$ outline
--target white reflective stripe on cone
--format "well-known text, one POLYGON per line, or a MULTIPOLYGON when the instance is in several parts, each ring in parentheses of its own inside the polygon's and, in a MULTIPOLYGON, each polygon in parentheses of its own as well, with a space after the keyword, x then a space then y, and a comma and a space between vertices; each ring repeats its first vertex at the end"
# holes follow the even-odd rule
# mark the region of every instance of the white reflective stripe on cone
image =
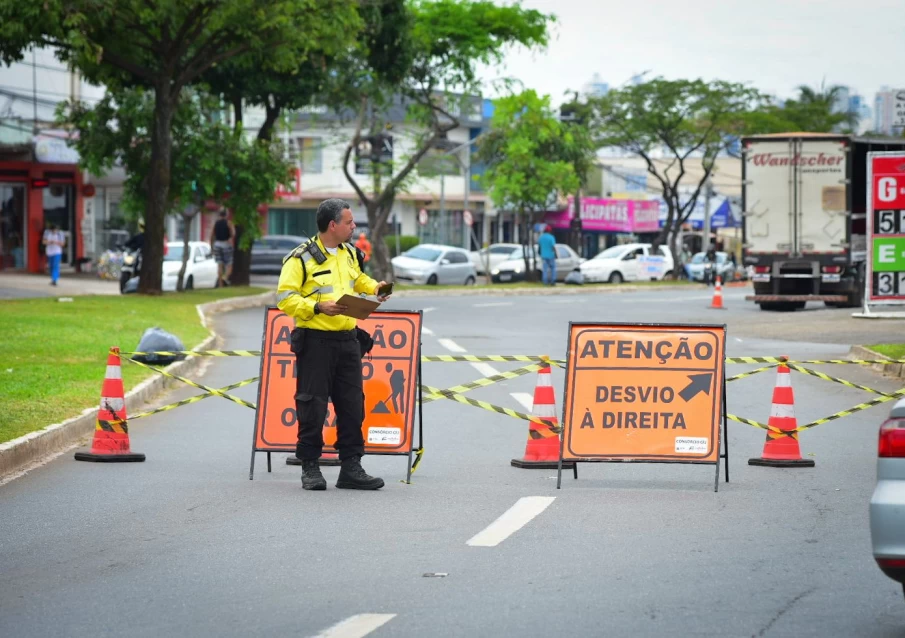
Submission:
POLYGON ((781 372, 777 374, 776 387, 791 387, 791 375, 787 372, 781 372))
POLYGON ((109 365, 106 368, 105 379, 121 379, 121 365, 109 365))
POLYGON ((770 417, 784 417, 793 418, 795 417, 793 405, 779 404, 773 403, 771 409, 770 417))
POLYGON ((552 375, 548 373, 542 373, 538 375, 537 384, 539 386, 543 386, 545 387, 552 386, 552 375))
POLYGON ((100 409, 106 410, 117 411, 122 411, 124 408, 124 398, 110 398, 102 397, 100 403, 100 409))
POLYGON ((535 404, 532 410, 533 416, 541 417, 546 418, 556 418, 556 414, 555 405, 551 404, 535 404))

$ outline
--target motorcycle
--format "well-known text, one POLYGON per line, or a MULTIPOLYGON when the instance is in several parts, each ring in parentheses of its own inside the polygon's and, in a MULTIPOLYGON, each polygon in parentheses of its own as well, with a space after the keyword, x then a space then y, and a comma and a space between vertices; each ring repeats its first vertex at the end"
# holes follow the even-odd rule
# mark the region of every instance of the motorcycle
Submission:
POLYGON ((715 281, 714 264, 708 260, 704 265, 704 269, 703 278, 705 284, 709 286, 714 285, 715 281))
POLYGON ((123 249, 123 255, 120 278, 120 290, 121 294, 126 294, 129 280, 139 276, 141 268, 141 249, 132 250, 128 249, 123 249))

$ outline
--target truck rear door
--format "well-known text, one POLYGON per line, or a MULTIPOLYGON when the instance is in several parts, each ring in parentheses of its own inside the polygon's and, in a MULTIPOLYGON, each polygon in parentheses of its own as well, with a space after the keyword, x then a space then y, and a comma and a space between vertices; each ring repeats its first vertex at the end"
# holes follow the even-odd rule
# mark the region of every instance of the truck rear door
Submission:
POLYGON ((797 217, 797 237, 796 254, 808 255, 845 254, 848 205, 847 197, 846 172, 848 146, 841 140, 815 140, 804 138, 797 140, 795 168, 796 177, 797 217))
POLYGON ((795 153, 795 141, 788 139, 775 140, 751 140, 745 156, 745 179, 746 183, 745 220, 747 249, 750 254, 789 254, 793 251, 794 170, 792 159, 795 153))

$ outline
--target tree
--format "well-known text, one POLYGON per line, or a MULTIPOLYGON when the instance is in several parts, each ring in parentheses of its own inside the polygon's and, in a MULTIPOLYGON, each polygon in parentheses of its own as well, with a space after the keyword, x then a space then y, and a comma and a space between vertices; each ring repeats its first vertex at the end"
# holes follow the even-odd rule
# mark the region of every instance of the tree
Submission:
MULTIPOLYGON (((248 105, 264 108, 266 118, 257 133, 257 140, 270 140, 282 114, 297 110, 317 102, 327 106, 340 107, 344 101, 343 91, 356 74, 369 74, 389 83, 396 82, 411 62, 406 35, 410 26, 404 0, 382 0, 360 4, 358 22, 349 25, 351 37, 358 30, 361 37, 327 39, 298 56, 296 66, 286 69, 274 68, 269 64, 267 52, 251 52, 211 68, 203 77, 213 92, 223 96, 225 103, 232 106, 234 124, 237 129, 243 126, 243 106, 248 105)), ((250 279, 250 251, 244 249, 245 225, 236 224, 238 249, 234 256, 232 280, 236 284, 248 283, 250 279)))
POLYGON ((811 132, 856 131, 859 121, 859 115, 847 109, 843 111, 835 110, 839 97, 844 88, 840 86, 820 87, 819 91, 803 85, 797 88, 799 93, 797 99, 789 99, 780 106, 773 104, 766 104, 762 109, 752 112, 746 116, 746 132, 752 134, 762 134, 792 132, 811 132))
POLYGON ((250 51, 270 51, 269 62, 274 68, 291 68, 300 52, 324 39, 343 38, 347 24, 357 18, 354 0, 182 0, 173 3, 159 0, 46 0, 42 2, 21 2, 17 0, 0 0, 0 60, 7 63, 21 59, 24 51, 34 45, 56 47, 58 58, 78 68, 89 81, 115 88, 142 86, 154 91, 154 117, 150 135, 151 157, 148 179, 148 197, 146 213, 147 252, 142 267, 140 292, 160 293, 164 220, 169 196, 172 149, 172 122, 182 90, 213 66, 250 51))
POLYGON ((355 113, 355 130, 342 158, 344 174, 366 209, 373 247, 372 262, 376 278, 388 278, 390 271, 388 250, 383 238, 395 198, 426 154, 445 140, 448 133, 459 126, 458 108, 479 90, 477 73, 480 65, 498 63, 510 45, 543 46, 547 43, 547 25, 553 18, 538 11, 524 9, 519 6, 499 6, 487 0, 410 1, 405 12, 412 26, 403 36, 409 42, 402 48, 411 53, 411 64, 394 66, 382 77, 367 70, 388 57, 385 52, 398 45, 403 35, 397 33, 395 42, 378 37, 368 50, 369 56, 347 74, 344 94, 355 113), (414 131, 412 152, 404 159, 392 164, 380 162, 379 151, 387 138, 386 123, 380 113, 394 100, 407 109, 408 121, 414 131), (371 149, 370 187, 360 185, 348 167, 353 153, 364 146, 371 149))
POLYGON ((659 183, 667 211, 667 218, 663 229, 655 240, 654 250, 668 241, 673 254, 678 256, 677 245, 679 231, 692 212, 701 190, 713 172, 717 155, 728 147, 745 130, 748 115, 763 102, 763 97, 755 90, 744 85, 720 81, 684 80, 672 81, 659 78, 650 81, 609 92, 606 96, 588 100, 594 111, 592 129, 599 146, 621 147, 645 160, 648 172, 659 183), (691 183, 691 196, 685 196, 687 170, 692 162, 699 163, 704 172, 691 183), (657 163, 655 154, 662 152, 665 161, 657 163))
MULTIPOLYGON (((165 214, 179 214, 183 220, 185 242, 182 267, 176 288, 181 291, 188 253, 189 227, 193 218, 209 203, 225 204, 234 210, 235 221, 256 229, 257 206, 271 200, 277 183, 285 181, 288 171, 281 147, 265 141, 250 140, 215 117, 220 101, 206 94, 184 89, 172 119, 173 151, 170 166, 168 197, 165 203, 165 214)), ((84 103, 62 104, 58 110, 58 123, 74 128, 77 133, 72 143, 80 155, 80 164, 92 173, 103 174, 117 164, 123 166, 127 176, 124 186, 124 207, 136 217, 144 214, 150 197, 151 133, 154 120, 154 96, 142 87, 110 92, 92 108, 84 103)), ((145 242, 146 251, 151 240, 145 242)))
POLYGON ((496 100, 490 131, 481 139, 478 156, 487 166, 484 177, 494 203, 498 208, 516 211, 522 219, 523 252, 527 279, 534 279, 535 272, 532 230, 545 211, 552 209, 561 195, 578 191, 581 181, 575 167, 585 168, 591 149, 589 137, 581 134, 581 128, 561 123, 550 105, 549 96, 539 97, 534 90, 527 90, 519 94, 496 100))

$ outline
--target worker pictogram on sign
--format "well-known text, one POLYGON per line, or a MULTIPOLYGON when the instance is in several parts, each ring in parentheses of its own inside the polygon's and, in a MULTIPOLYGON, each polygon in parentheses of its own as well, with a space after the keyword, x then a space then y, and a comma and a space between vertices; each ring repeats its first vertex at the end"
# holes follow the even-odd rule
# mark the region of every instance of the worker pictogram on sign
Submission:
POLYGON ((725 326, 638 324, 581 324, 571 323, 566 371, 560 460, 602 462, 630 461, 716 464, 718 477, 720 453, 720 425, 722 420, 725 434, 725 385, 724 368, 725 326))
MULTIPOLYGON (((420 388, 420 350, 422 317, 420 311, 375 311, 367 320, 358 320, 359 327, 369 332, 374 342, 373 350, 361 361, 364 393, 364 420, 362 429, 366 454, 384 454, 407 455, 409 459, 408 480, 411 474, 416 402, 420 388)), ((255 452, 268 452, 268 472, 271 452, 295 452, 298 426, 295 404, 297 369, 295 354, 290 350, 290 336, 294 326, 293 320, 276 308, 268 308, 265 317, 259 395, 256 412, 255 433, 250 476, 253 476, 255 452)), ((330 401, 324 425, 324 454, 336 453, 336 411, 330 401)), ((419 420, 419 447, 421 441, 419 420)))

